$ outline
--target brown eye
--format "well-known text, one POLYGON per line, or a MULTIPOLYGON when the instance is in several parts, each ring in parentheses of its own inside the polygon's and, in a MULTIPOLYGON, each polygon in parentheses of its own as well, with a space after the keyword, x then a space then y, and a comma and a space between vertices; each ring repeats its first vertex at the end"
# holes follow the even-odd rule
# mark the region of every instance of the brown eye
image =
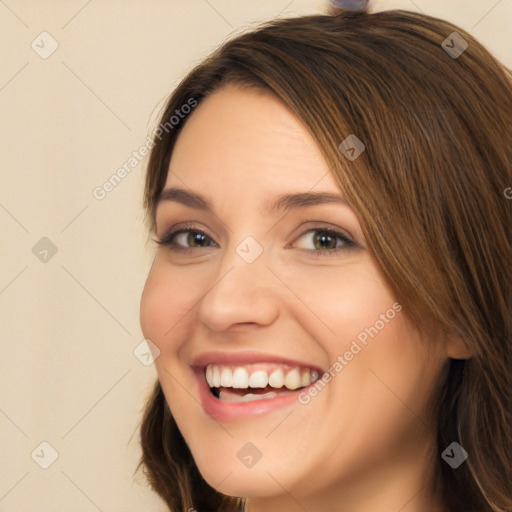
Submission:
POLYGON ((299 239, 304 239, 307 241, 307 245, 313 246, 313 248, 307 247, 301 247, 311 251, 316 255, 338 253, 341 251, 356 247, 358 245, 344 233, 332 229, 322 228, 314 228, 303 233, 299 239))
POLYGON ((217 245, 210 237, 200 230, 187 228, 188 227, 182 227, 182 228, 170 231, 161 239, 155 240, 158 245, 171 247, 173 249, 185 251, 189 249, 198 249, 217 245))

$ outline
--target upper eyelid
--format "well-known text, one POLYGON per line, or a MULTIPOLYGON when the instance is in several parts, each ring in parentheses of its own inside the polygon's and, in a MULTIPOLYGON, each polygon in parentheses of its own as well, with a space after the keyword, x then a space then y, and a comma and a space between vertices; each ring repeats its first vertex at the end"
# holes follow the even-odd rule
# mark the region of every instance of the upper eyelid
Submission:
POLYGON ((163 235, 157 239, 163 240, 172 234, 173 237, 184 232, 200 232, 202 233, 211 239, 215 241, 214 239, 217 235, 211 236, 205 229, 195 226, 193 223, 189 224, 185 222, 170 228, 163 230, 163 235))
MULTIPOLYGON (((168 233, 182 231, 182 230, 199 231, 206 233, 204 234, 212 238, 218 237, 217 233, 207 228, 199 227, 197 221, 190 220, 192 221, 183 220, 183 221, 177 223, 173 223, 170 227, 166 227, 162 228, 162 234, 163 233, 161 238, 166 237, 168 233), (208 232, 214 233, 211 236, 208 232)), ((158 236, 158 230, 159 232, 158 225, 155 231, 155 235, 158 236)), ((166 222, 161 222, 165 226, 166 222)))
MULTIPOLYGON (((197 227, 197 220, 184 220, 173 225, 169 228, 163 228, 163 236, 165 236, 170 232, 185 229, 201 231, 213 238, 220 236, 209 228, 197 227), (207 231, 211 231, 213 235, 208 234, 207 231)), ((350 229, 345 228, 324 220, 311 220, 299 219, 301 225, 306 224, 314 224, 308 229, 323 229, 336 231, 340 231, 354 241, 357 239, 353 235, 350 229)), ((157 226, 155 232, 156 236, 159 230, 157 226)), ((307 230, 305 230, 300 234, 304 234, 307 230)))

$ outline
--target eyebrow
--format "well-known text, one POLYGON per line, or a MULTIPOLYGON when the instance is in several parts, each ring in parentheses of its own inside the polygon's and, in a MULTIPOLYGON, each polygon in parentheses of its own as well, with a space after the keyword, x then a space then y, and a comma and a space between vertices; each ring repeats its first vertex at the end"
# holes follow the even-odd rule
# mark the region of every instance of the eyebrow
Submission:
MULTIPOLYGON (((270 215, 287 212, 293 209, 302 208, 323 204, 341 204, 348 205, 348 201, 338 194, 327 192, 305 192, 303 193, 289 193, 280 195, 272 201, 267 201, 264 205, 263 212, 270 215)), ((162 201, 170 201, 182 204, 191 208, 213 212, 212 204, 206 197, 198 193, 175 187, 171 187, 163 190, 157 198, 156 203, 157 207, 162 201)))

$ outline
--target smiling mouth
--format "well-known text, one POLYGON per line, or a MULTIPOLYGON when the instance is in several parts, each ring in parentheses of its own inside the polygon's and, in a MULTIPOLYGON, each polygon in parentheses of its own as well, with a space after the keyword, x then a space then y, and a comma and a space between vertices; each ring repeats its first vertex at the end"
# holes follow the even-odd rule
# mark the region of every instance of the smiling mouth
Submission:
POLYGON ((270 399, 289 394, 294 394, 318 380, 320 374, 316 369, 287 366, 271 363, 260 363, 240 366, 236 366, 211 364, 207 365, 204 371, 204 376, 212 395, 217 399, 224 402, 247 402, 266 399, 270 399))

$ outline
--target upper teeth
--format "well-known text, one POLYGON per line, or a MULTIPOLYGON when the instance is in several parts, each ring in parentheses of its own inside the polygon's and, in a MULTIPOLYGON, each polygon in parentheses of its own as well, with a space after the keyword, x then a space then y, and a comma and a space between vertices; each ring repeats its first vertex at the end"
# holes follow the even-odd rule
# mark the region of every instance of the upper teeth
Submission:
POLYGON ((255 388, 265 388, 267 385, 274 388, 280 388, 285 387, 292 390, 309 385, 319 379, 318 372, 307 368, 303 369, 297 367, 290 369, 282 366, 272 365, 272 369, 261 368, 261 365, 238 366, 234 367, 214 364, 209 364, 206 368, 206 379, 210 387, 255 388))

